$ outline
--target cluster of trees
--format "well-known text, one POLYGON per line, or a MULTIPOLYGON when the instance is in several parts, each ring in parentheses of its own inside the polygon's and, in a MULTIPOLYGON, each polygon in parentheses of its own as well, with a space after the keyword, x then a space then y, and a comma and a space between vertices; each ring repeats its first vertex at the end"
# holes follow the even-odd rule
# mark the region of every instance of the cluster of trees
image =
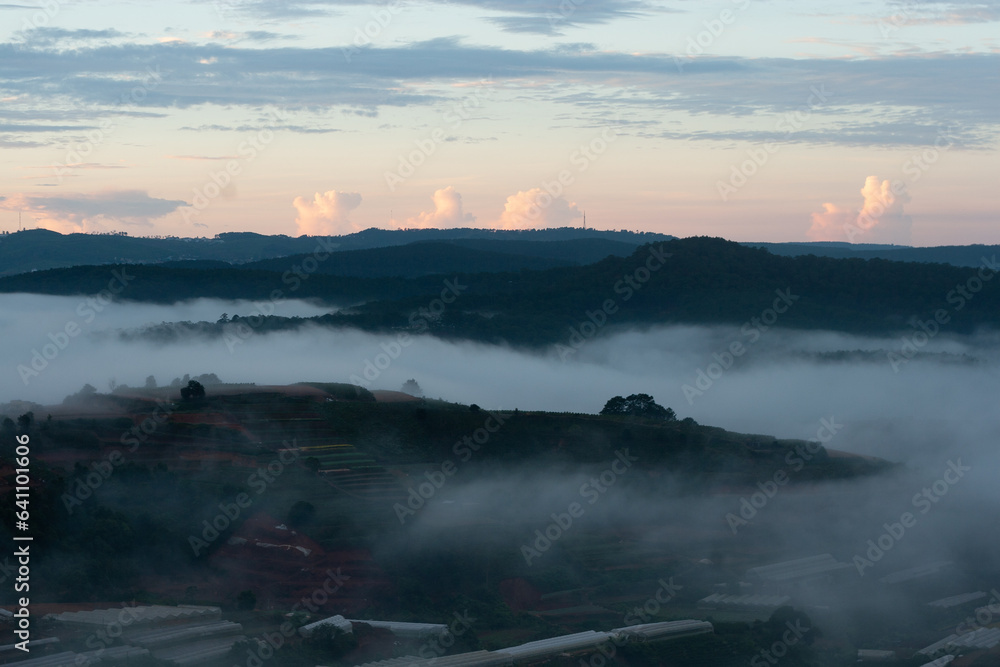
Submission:
POLYGON ((181 389, 181 397, 185 400, 204 398, 206 394, 204 386, 199 382, 195 380, 190 380, 186 386, 181 389))
POLYGON ((652 396, 642 393, 629 395, 628 397, 616 396, 608 400, 600 414, 605 415, 641 417, 666 421, 677 421, 677 416, 673 410, 662 406, 656 403, 652 396))

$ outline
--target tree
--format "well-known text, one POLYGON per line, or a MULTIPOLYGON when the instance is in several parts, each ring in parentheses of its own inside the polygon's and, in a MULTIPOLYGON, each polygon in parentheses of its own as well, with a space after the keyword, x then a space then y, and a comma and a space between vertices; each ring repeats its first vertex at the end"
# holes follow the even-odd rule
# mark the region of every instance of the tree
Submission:
POLYGON ((670 408, 666 408, 656 403, 652 396, 645 394, 633 394, 626 397, 616 396, 608 400, 600 414, 605 415, 635 416, 666 421, 677 421, 676 413, 670 408))
POLYGON ((288 513, 287 522, 291 525, 297 527, 301 526, 309 521, 315 514, 315 508, 311 503, 300 500, 293 504, 288 513))
POLYGON ((421 397, 423 394, 422 390, 415 379, 408 379, 402 386, 401 391, 416 397, 421 397))
POLYGON ((17 418, 17 425, 21 428, 23 432, 27 432, 34 420, 34 415, 32 411, 28 411, 17 418))
POLYGON ((145 389, 154 389, 158 386, 155 378, 152 374, 146 378, 145 383, 145 389))
POLYGON ((205 396, 205 390, 203 385, 199 382, 195 380, 189 380, 187 385, 181 389, 181 397, 186 400, 202 398, 205 396))
POLYGON ((240 610, 252 610, 255 608, 257 599, 255 594, 250 590, 244 590, 237 595, 237 605, 240 610))

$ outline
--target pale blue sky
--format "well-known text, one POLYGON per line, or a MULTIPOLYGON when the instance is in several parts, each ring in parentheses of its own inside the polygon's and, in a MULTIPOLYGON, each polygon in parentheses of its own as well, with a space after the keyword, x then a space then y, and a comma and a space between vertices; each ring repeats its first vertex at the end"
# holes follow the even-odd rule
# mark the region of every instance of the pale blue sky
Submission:
POLYGON ((705 2, 467 0, 452 2, 307 2, 130 3, 53 1, 45 5, 0 4, 0 229, 15 229, 19 210, 33 223, 63 231, 123 229, 132 234, 209 235, 242 229, 271 233, 340 233, 371 226, 506 226, 580 225, 584 209, 590 225, 765 240, 825 239, 925 244, 998 242, 996 133, 1000 115, 999 2, 856 2, 839 4, 773 1, 705 2))

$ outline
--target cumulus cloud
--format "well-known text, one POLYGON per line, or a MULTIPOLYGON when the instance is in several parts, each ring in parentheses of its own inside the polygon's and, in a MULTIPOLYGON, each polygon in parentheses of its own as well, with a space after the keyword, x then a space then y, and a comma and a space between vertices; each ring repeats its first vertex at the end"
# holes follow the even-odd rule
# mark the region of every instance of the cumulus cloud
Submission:
POLYGON ((504 229, 559 227, 568 226, 576 219, 583 215, 575 203, 568 202, 562 195, 555 197, 541 188, 534 188, 527 191, 521 191, 508 197, 502 214, 497 224, 504 229))
POLYGON ((188 202, 150 197, 147 192, 136 190, 108 190, 103 192, 84 194, 67 194, 60 196, 42 196, 19 193, 0 202, 0 209, 25 212, 36 220, 38 226, 64 233, 107 231, 116 224, 149 226, 151 219, 160 218, 183 206, 189 206, 188 202))
POLYGON ((316 193, 311 201, 301 197, 296 197, 293 204, 297 212, 296 221, 299 235, 335 235, 352 233, 360 230, 360 226, 350 221, 348 214, 361 204, 362 196, 358 193, 331 191, 316 193))
POLYGON ((415 217, 406 220, 406 226, 422 228, 438 228, 461 227, 475 222, 476 216, 464 212, 461 194, 457 192, 453 186, 449 186, 435 191, 433 197, 434 211, 424 212, 415 217))
POLYGON ((829 203, 823 203, 823 211, 813 213, 808 236, 812 241, 836 241, 903 244, 910 243, 912 220, 904 211, 904 204, 910 201, 910 196, 897 186, 895 192, 891 181, 868 176, 860 192, 863 198, 863 204, 859 211, 829 203))

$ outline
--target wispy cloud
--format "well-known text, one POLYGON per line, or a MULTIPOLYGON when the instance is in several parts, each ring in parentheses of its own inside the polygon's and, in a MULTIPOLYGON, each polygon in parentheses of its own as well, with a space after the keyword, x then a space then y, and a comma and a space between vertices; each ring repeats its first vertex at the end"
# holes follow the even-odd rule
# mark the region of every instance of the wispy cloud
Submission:
POLYGON ((33 216, 40 226, 66 233, 89 231, 106 231, 109 225, 118 224, 148 226, 151 220, 162 217, 188 204, 184 201, 163 199, 150 196, 147 192, 136 190, 108 190, 95 193, 69 193, 58 196, 45 196, 22 193, 15 194, 0 201, 0 209, 25 212, 33 216))

